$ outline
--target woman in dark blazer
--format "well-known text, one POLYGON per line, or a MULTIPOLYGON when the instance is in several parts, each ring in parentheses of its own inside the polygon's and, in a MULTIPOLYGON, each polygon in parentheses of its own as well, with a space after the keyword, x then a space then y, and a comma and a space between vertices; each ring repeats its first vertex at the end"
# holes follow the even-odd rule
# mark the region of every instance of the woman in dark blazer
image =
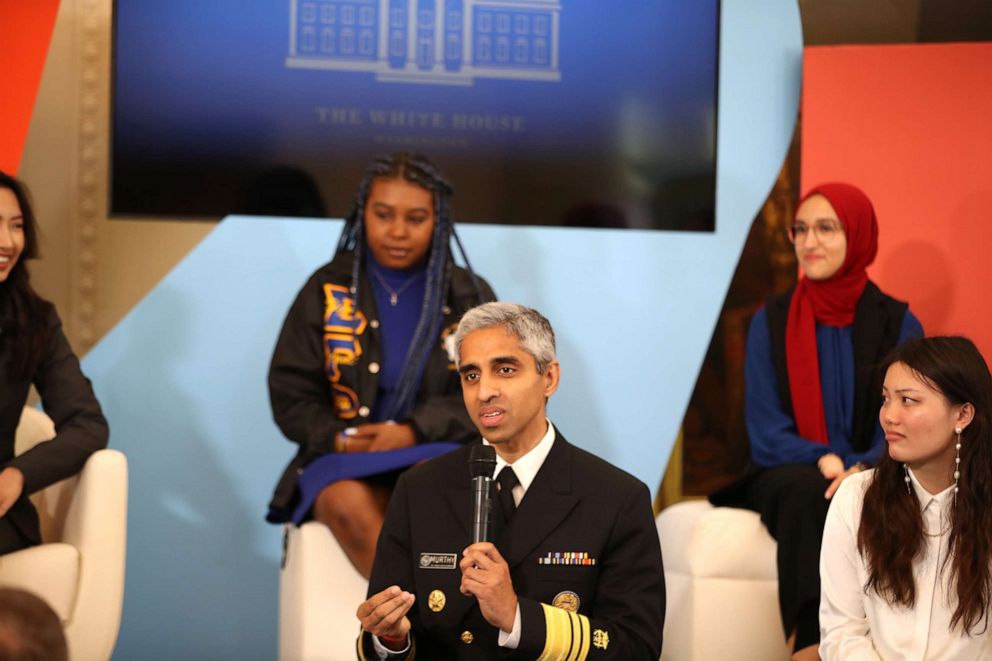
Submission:
POLYGON ((79 472, 90 455, 107 444, 108 428, 98 403, 63 332, 61 322, 54 306, 40 297, 31 287, 25 261, 38 256, 38 233, 35 219, 25 187, 15 178, 0 172, 0 553, 7 553, 41 543, 37 514, 28 497, 33 493, 79 472), (15 432, 32 383, 37 388, 44 410, 55 423, 56 437, 14 457, 15 432))
POLYGON ((800 202, 790 233, 802 274, 794 290, 772 298, 754 317, 748 333, 745 366, 745 416, 751 451, 751 468, 741 480, 710 498, 714 504, 746 507, 757 511, 778 545, 779 598, 784 632, 796 659, 815 658, 819 635, 818 613, 820 592, 818 568, 821 538, 830 498, 845 478, 876 462, 885 444, 877 418, 882 379, 876 368, 893 347, 924 332, 906 304, 882 293, 865 272, 877 254, 878 227, 873 206, 862 190, 845 183, 827 183, 811 189, 800 202))

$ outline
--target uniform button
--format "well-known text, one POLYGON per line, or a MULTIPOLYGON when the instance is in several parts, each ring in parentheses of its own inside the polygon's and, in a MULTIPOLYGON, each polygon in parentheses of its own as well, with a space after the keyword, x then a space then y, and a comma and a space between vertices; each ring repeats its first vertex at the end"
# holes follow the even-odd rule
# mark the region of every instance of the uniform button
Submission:
POLYGON ((466 644, 471 644, 474 640, 474 636, 472 632, 466 630, 461 633, 460 638, 461 641, 466 644))
POLYGON ((368 366, 368 371, 373 374, 379 373, 380 369, 380 365, 376 362, 371 362, 368 366))
POLYGON ((376 319, 372 319, 369 323, 370 327, 374 329, 375 329, 379 328, 380 322, 376 319))
POLYGON ((362 417, 368 417, 370 413, 370 411, 369 407, 365 406, 361 406, 358 410, 359 415, 362 417))

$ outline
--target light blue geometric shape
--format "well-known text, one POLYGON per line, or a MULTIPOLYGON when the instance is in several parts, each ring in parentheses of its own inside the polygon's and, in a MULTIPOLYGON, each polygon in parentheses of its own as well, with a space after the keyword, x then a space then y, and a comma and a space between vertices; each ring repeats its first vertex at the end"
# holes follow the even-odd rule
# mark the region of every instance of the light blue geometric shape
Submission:
MULTIPOLYGON (((308 274, 330 256, 341 222, 230 217, 221 223, 91 351, 83 362, 112 427, 111 445, 126 452, 131 470, 127 577, 123 620, 116 659, 274 659, 277 647, 280 530, 261 521, 272 486, 294 450, 271 421, 266 390, 267 363, 285 311, 308 274)), ((476 269, 490 280, 500 297, 534 306, 548 316, 558 332, 563 382, 551 405, 551 416, 570 440, 612 461, 657 488, 751 221, 773 184, 791 138, 799 94, 802 44, 798 8, 794 0, 723 0, 721 22, 716 233, 683 233, 463 225, 460 230, 476 269)))

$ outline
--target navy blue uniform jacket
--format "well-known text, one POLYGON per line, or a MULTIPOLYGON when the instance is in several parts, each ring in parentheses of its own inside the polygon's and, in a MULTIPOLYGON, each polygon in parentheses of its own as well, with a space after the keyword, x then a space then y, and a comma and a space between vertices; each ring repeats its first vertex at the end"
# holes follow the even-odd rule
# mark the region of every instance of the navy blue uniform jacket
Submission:
MULTIPOLYGON (((516 652, 498 647, 498 629, 485 621, 475 599, 459 593, 461 553, 471 542, 472 503, 468 465, 470 445, 414 468, 401 476, 389 506, 370 580, 369 596, 395 584, 417 596, 408 616, 412 625, 412 656, 423 659, 659 659, 666 602, 661 552, 647 487, 637 479, 589 453, 571 445, 556 431, 555 443, 504 532, 500 532, 496 544, 508 564, 521 611, 521 640, 516 652), (421 563, 438 565, 437 554, 456 554, 454 568, 422 568, 421 563), (444 594, 445 607, 437 612, 430 608, 430 594, 436 590, 444 594), (577 613, 551 605, 564 592, 558 603, 574 602, 569 592, 578 598, 577 613), (542 562, 556 554, 580 554, 558 565, 542 562)), ((377 659, 370 635, 364 633, 359 640, 359 658, 377 659)))

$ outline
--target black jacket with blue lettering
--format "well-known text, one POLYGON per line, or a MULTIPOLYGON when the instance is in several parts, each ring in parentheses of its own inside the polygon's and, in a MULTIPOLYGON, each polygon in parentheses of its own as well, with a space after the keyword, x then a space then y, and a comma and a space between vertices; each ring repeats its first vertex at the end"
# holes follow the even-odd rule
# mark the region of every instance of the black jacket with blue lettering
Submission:
MULTIPOLYGON (((352 276, 353 258, 352 253, 343 253, 317 270, 308 280, 289 309, 274 351, 268 378, 270 400, 275 421, 285 436, 299 445, 299 451, 281 476, 270 504, 268 520, 274 523, 288 521, 298 499, 297 478, 303 467, 320 456, 334 451, 334 438, 346 428, 369 422, 378 387, 379 369, 370 366, 381 360, 378 314, 372 288, 364 273, 359 286, 359 314, 346 315, 352 320, 342 334, 353 341, 354 364, 338 363, 338 382, 332 383, 325 368, 325 322, 332 306, 354 305, 349 288, 352 276), (328 296, 335 299, 330 306, 328 296)), ((491 287, 480 277, 478 292, 469 272, 453 264, 441 333, 425 367, 415 408, 404 422, 413 426, 419 442, 446 441, 465 443, 479 436, 465 410, 458 375, 446 349, 446 339, 452 334, 465 311, 481 303, 496 299, 491 287)))

